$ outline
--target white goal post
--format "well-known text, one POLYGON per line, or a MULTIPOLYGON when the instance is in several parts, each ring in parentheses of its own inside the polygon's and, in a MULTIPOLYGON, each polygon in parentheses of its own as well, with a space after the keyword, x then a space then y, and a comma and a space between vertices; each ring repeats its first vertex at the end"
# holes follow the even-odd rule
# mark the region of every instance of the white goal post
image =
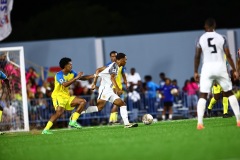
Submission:
MULTIPOLYGON (((20 76, 19 80, 21 83, 18 88, 19 91, 17 92, 21 92, 21 100, 22 100, 20 108, 21 110, 21 118, 19 118, 20 124, 21 122, 21 127, 16 130, 17 131, 29 131, 29 125, 28 106, 27 97, 26 86, 25 67, 24 50, 23 46, 16 46, 12 47, 0 48, 0 54, 2 54, 6 57, 6 61, 7 63, 11 63, 12 66, 16 67, 19 72, 20 70, 20 76), (11 56, 15 57, 15 59, 11 57, 11 56)), ((13 98, 9 100, 13 101, 15 100, 14 97, 16 96, 12 96, 13 98)), ((10 130, 13 131, 15 131, 15 129, 10 130)), ((10 76, 12 75, 8 75, 6 76, 10 76)), ((14 69, 11 70, 14 71, 14 69)), ((11 84, 11 79, 10 82, 11 84)), ((4 70, 3 71, 4 73, 4 70)), ((14 78, 13 79, 14 81, 14 78)))

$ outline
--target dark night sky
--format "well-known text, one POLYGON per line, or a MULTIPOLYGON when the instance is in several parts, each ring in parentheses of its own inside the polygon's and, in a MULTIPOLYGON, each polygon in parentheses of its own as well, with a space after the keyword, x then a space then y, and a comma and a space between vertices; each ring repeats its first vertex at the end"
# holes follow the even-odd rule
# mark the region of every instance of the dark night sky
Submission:
POLYGON ((165 0, 167 1, 154 0, 150 1, 122 0, 113 1, 105 0, 100 1, 96 0, 47 0, 43 1, 27 0, 14 0, 13 9, 11 14, 11 18, 13 30, 10 36, 2 42, 39 40, 66 38, 87 37, 96 36, 94 37, 107 36, 126 35, 152 33, 171 32, 178 31, 199 30, 203 29, 204 20, 209 17, 213 17, 216 19, 218 28, 240 28, 240 0, 204 0, 200 1, 186 0, 182 1, 178 0, 165 0))

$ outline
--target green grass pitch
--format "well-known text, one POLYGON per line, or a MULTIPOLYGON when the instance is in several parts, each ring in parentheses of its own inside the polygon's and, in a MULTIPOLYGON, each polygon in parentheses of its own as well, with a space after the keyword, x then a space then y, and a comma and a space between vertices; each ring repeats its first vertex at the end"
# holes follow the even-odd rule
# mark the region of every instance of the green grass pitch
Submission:
POLYGON ((54 130, 54 135, 40 135, 41 131, 33 131, 25 133, 7 133, 4 135, 0 136, 0 159, 3 160, 75 160, 79 159, 84 160, 148 160, 152 159, 157 160, 188 160, 231 160, 240 159, 240 129, 236 125, 236 120, 233 118, 216 118, 204 119, 205 129, 200 131, 196 129, 197 120, 177 120, 173 121, 159 122, 149 125, 145 125, 140 123, 138 128, 124 129, 122 125, 116 126, 86 127, 80 130, 74 129, 66 129, 54 130))

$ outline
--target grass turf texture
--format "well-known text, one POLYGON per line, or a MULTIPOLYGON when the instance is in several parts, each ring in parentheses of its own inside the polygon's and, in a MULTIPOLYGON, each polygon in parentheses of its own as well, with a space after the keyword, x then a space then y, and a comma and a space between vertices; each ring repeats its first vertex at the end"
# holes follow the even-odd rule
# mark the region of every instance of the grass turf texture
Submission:
POLYGON ((197 120, 186 120, 159 122, 149 125, 140 124, 138 128, 124 129, 122 125, 118 126, 86 127, 80 130, 72 129, 65 129, 55 130, 53 135, 40 135, 41 131, 33 131, 25 133, 7 133, 4 135, 0 136, 0 160, 47 160, 45 159, 53 160, 57 159, 60 160, 79 159, 84 160, 111 160, 132 160, 136 159, 140 160, 159 159, 179 159, 209 160, 222 159, 240 159, 240 153, 239 149, 240 143, 240 129, 236 125, 235 118, 211 118, 209 119, 204 119, 205 129, 200 131, 196 129, 197 120))

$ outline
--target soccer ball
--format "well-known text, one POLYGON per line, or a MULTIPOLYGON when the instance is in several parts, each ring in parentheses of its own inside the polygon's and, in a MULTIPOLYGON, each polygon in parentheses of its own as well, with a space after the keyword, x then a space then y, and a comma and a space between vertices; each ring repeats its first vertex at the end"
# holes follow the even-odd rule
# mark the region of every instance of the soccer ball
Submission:
POLYGON ((178 90, 175 88, 174 87, 171 91, 172 96, 173 95, 177 95, 178 94, 178 90))
POLYGON ((153 116, 150 114, 145 114, 144 116, 143 114, 142 121, 145 125, 150 125, 153 121, 153 116))

